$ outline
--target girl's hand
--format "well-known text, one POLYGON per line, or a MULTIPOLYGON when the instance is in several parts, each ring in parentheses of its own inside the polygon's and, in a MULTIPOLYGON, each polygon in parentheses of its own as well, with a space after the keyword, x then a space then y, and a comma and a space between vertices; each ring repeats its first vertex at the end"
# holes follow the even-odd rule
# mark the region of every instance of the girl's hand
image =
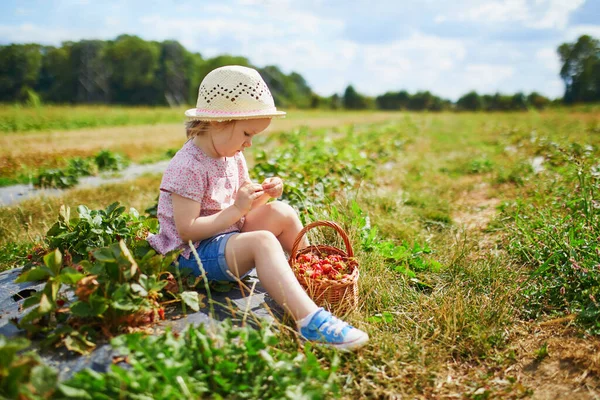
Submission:
POLYGON ((246 215, 251 209, 253 202, 262 195, 264 194, 264 191, 262 185, 257 184, 250 182, 245 182, 240 188, 237 193, 236 198, 234 205, 235 206, 242 211, 243 215, 246 215))
POLYGON ((283 192, 283 183, 280 177, 272 177, 266 179, 262 184, 262 188, 266 194, 273 198, 277 198, 281 196, 283 192))

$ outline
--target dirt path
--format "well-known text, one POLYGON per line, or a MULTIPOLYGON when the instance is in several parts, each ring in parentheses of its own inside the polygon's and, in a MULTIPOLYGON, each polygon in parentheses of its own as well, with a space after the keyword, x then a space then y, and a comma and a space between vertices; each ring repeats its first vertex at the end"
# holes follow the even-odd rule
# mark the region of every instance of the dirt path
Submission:
MULTIPOLYGON (((132 126, 86 129, 70 131, 57 131, 49 132, 4 134, 0 135, 0 175, 9 175, 24 165, 32 166, 51 165, 53 160, 67 157, 90 156, 102 149, 108 149, 126 154, 133 162, 138 162, 149 156, 165 153, 168 149, 179 148, 185 140, 184 124, 160 124, 158 125, 132 126)), ((289 130, 303 126, 312 128, 339 127, 347 124, 380 122, 403 118, 403 113, 372 112, 374 113, 342 113, 332 117, 331 113, 325 116, 309 115, 305 118, 294 118, 275 120, 266 132, 271 133, 289 130)))

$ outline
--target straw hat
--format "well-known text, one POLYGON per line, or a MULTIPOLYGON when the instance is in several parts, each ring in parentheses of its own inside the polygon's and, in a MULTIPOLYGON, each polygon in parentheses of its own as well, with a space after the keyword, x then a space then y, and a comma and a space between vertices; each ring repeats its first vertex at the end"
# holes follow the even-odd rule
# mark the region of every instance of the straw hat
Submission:
POLYGON ((213 70, 207 75, 200 84, 196 108, 187 110, 184 115, 190 120, 213 121, 219 121, 283 117, 286 113, 276 109, 273 98, 268 87, 258 72, 254 69, 241 66, 225 66, 213 70))

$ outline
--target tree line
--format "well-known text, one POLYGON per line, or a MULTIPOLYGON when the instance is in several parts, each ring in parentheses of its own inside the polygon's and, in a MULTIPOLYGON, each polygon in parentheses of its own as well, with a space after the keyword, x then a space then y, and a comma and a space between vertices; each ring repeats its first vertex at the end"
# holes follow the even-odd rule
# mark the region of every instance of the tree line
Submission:
POLYGON ((481 110, 492 111, 525 110, 529 108, 543 108, 551 104, 560 103, 568 104, 600 101, 600 46, 598 40, 586 35, 582 36, 574 43, 562 43, 557 50, 562 62, 560 75, 565 83, 565 93, 562 99, 550 99, 538 93, 494 94, 479 94, 473 91, 462 96, 455 102, 437 96, 428 91, 422 91, 412 94, 404 90, 371 97, 361 94, 350 84, 342 94, 324 97, 314 93, 301 75, 294 72, 285 75, 277 66, 255 67, 245 57, 225 55, 205 59, 200 53, 189 52, 177 41, 147 41, 132 35, 122 35, 110 41, 95 40, 67 41, 58 47, 35 44, 12 44, 0 47, 0 102, 33 102, 173 106, 195 104, 198 85, 206 74, 213 69, 225 65, 237 64, 256 68, 268 84, 279 107, 342 109, 358 110, 365 109, 398 110, 481 110))

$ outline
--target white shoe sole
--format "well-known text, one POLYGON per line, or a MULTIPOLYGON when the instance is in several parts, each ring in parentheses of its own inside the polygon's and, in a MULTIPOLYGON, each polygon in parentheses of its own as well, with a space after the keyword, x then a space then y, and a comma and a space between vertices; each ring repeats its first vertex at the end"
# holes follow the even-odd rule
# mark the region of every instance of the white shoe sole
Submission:
POLYGON ((350 351, 355 350, 362 347, 368 342, 369 338, 369 336, 365 334, 366 335, 362 336, 355 340, 351 342, 347 342, 340 344, 327 344, 338 349, 342 351, 350 351))
POLYGON ((332 347, 337 349, 341 351, 352 351, 364 346, 369 340, 369 336, 366 334, 362 336, 351 342, 347 342, 338 344, 334 344, 323 342, 312 341, 307 339, 300 334, 300 338, 305 341, 318 346, 332 347))

